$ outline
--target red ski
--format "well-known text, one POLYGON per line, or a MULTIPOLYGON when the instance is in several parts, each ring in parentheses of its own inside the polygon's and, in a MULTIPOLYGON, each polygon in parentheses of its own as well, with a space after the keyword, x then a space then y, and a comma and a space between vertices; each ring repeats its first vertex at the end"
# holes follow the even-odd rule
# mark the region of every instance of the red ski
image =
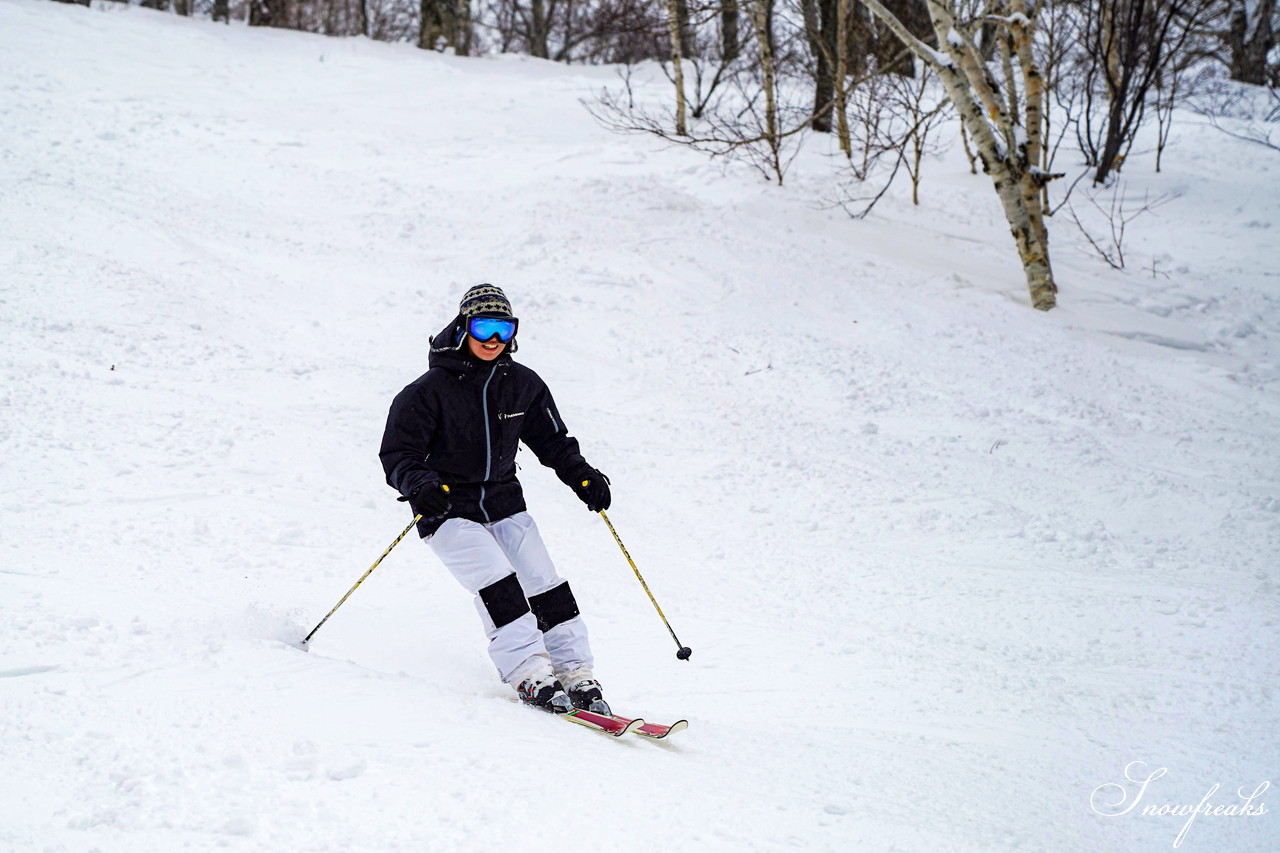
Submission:
POLYGON ((596 714, 590 711, 581 709, 576 709, 566 714, 556 715, 577 724, 617 737, 633 732, 640 733, 647 725, 643 719, 632 719, 596 714))
POLYGON ((636 734, 653 739, 663 739, 669 735, 683 730, 689 727, 687 720, 678 720, 670 725, 652 724, 645 724, 635 730, 636 734))
POLYGON ((626 725, 628 730, 638 735, 652 739, 662 739, 671 734, 682 731, 688 727, 688 722, 684 720, 679 720, 669 725, 645 723, 643 719, 632 720, 624 717, 614 715, 610 718, 618 723, 626 725))

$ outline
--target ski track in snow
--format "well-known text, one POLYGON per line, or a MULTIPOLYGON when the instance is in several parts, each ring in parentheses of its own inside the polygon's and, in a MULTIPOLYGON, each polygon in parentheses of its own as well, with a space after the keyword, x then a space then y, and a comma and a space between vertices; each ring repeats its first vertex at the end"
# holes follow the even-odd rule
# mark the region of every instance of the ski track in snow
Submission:
MULTIPOLYGON (((1136 759, 1169 769, 1152 801, 1179 804, 1275 778, 1280 458, 1275 341, 1280 333, 1279 160, 1185 120, 1160 175, 1135 155, 1128 190, 1181 195, 1133 228, 1129 272, 1109 271, 1062 222, 1054 225, 1061 308, 1033 314, 986 177, 968 175, 956 150, 929 169, 918 210, 895 191, 867 222, 827 208, 830 161, 814 142, 783 189, 764 184, 747 169, 600 130, 577 101, 617 80, 611 69, 564 67, 517 57, 459 60, 400 46, 222 26, 133 9, 0 0, 0 760, 0 850, 489 850, 541 840, 611 850, 1142 851, 1169 847, 1184 819, 1093 814, 1089 794, 1136 759), (387 559, 302 653, 294 645, 409 521, 384 484, 375 454, 391 396, 424 369, 427 337, 449 318, 464 287, 488 279, 505 286, 523 320, 519 357, 546 377, 589 459, 615 480, 613 521, 693 658, 683 664, 607 532, 527 453, 521 478, 548 544, 587 612, 606 692, 619 711, 692 726, 668 742, 613 741, 521 709, 493 675, 467 598, 412 536, 387 559)), ((1275 814, 1196 819, 1183 850, 1274 851, 1275 814)), ((665 82, 642 79, 641 97, 665 98, 665 82)))

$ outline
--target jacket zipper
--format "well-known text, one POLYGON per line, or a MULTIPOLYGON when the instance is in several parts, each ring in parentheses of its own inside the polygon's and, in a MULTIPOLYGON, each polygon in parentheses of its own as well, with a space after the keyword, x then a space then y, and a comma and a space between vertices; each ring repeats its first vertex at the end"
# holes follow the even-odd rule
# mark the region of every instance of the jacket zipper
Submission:
POLYGON ((482 410, 485 428, 486 448, 486 467, 480 490, 479 507, 488 524, 492 522, 484 504, 485 494, 485 484, 491 475, 491 433, 488 414, 487 388, 495 373, 497 365, 495 364, 491 369, 482 389, 482 410))

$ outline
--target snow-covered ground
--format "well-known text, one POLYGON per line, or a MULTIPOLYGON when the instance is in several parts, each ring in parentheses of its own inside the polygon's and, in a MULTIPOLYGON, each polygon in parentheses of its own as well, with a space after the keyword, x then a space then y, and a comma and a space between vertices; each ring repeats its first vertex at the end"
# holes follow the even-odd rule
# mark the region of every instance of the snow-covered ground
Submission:
MULTIPOLYGON (((1152 851, 1171 847, 1187 818, 1138 814, 1148 804, 1227 804, 1277 776, 1280 661, 1280 367, 1280 158, 1184 119, 1158 176, 1144 153, 1126 166, 1129 192, 1181 195, 1131 227, 1128 272, 1110 271, 1065 223, 1054 223, 1061 307, 1033 313, 987 178, 967 174, 957 150, 929 168, 918 210, 897 190, 867 222, 826 207, 829 159, 812 145, 783 189, 747 169, 599 129, 580 103, 615 73, 512 57, 454 59, 401 46, 223 26, 127 8, 0 0, 0 851, 411 851, 584 848, 595 850, 1152 851), (483 280, 504 286, 522 319, 520 358, 545 376, 588 458, 614 479, 613 521, 693 658, 684 664, 604 526, 527 453, 522 478, 545 537, 589 616, 601 677, 617 709, 692 725, 670 742, 614 741, 521 708, 493 675, 469 600, 415 537, 403 542, 302 652, 293 646, 408 523, 375 458, 389 399, 424 369, 427 338, 452 315, 462 290, 483 280), (1132 761, 1166 769, 1129 814, 1102 816, 1132 761)), ((1197 816, 1179 849, 1236 853, 1280 848, 1276 788, 1254 799, 1266 815, 1197 816)))

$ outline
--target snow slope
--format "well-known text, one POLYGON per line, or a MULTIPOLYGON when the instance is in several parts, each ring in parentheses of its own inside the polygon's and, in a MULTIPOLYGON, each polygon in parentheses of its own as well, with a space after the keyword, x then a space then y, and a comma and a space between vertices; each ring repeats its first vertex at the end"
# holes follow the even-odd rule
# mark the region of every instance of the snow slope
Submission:
MULTIPOLYGON (((1186 818, 1096 813, 1090 795, 1137 759, 1166 770, 1140 804, 1228 803, 1277 775, 1280 459, 1276 340, 1280 335, 1280 160, 1184 120, 1160 176, 1138 155, 1128 164, 1130 191, 1182 195, 1133 227, 1130 271, 1110 271, 1062 224, 1054 233, 1061 308, 1034 314, 986 178, 967 174, 956 151, 931 169, 918 210, 895 194, 866 222, 826 208, 829 160, 813 145, 782 189, 742 168, 599 129, 578 101, 616 80, 612 69, 564 67, 518 57, 455 59, 399 46, 221 26, 134 9, 0 0, 0 851, 477 850, 588 846, 596 850, 1141 851, 1170 847, 1186 818), (523 320, 520 357, 546 377, 590 460, 614 479, 613 521, 693 658, 684 664, 604 527, 527 454, 522 479, 547 541, 589 616, 602 680, 615 707, 662 721, 687 715, 692 727, 670 743, 610 740, 520 708, 491 672, 469 602, 421 543, 406 539, 302 652, 293 647, 409 521, 383 480, 375 454, 390 397, 424 369, 427 337, 450 317, 465 286, 487 279, 505 286, 523 320)), ((1182 850, 1275 851, 1280 825, 1271 814, 1196 817, 1182 850)))

